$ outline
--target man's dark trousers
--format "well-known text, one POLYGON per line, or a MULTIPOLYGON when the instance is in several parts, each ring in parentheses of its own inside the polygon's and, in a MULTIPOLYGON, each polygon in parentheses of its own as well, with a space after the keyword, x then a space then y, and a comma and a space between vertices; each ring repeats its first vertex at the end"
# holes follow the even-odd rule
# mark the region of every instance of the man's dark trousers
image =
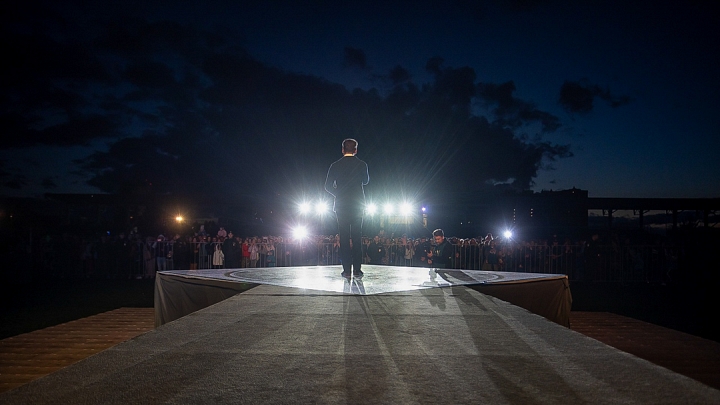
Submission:
POLYGON ((340 257, 342 262, 344 273, 351 274, 351 264, 354 274, 359 274, 361 270, 362 260, 362 240, 361 240, 363 216, 355 212, 349 213, 337 212, 338 230, 340 246, 340 257), (352 239, 352 249, 350 246, 350 239, 352 239))

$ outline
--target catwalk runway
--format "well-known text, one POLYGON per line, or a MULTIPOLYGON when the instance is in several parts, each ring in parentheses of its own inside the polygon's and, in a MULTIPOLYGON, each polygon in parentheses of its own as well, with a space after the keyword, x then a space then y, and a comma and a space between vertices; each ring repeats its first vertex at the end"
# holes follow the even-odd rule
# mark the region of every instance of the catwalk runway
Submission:
MULTIPOLYGON (((484 286, 497 287, 529 286, 554 280, 499 281, 502 274, 490 275, 478 284, 469 285, 470 274, 437 275, 434 282, 428 269, 396 278, 412 280, 380 293, 376 281, 384 278, 375 271, 393 272, 393 268, 368 268, 361 282, 365 292, 353 291, 353 280, 334 279, 340 268, 319 269, 328 274, 330 289, 264 284, 164 324, 150 332, 0 396, 0 404, 94 403, 309 403, 484 403, 513 404, 642 403, 665 404, 690 403, 720 403, 720 391, 608 346, 501 299, 480 292, 484 286)), ((200 291, 231 291, 234 283, 259 281, 268 270, 248 275, 248 270, 221 274, 239 281, 164 273, 158 278, 156 291, 171 301, 170 291, 181 285, 198 287, 200 291)), ((309 276, 299 268, 286 272, 309 276)))

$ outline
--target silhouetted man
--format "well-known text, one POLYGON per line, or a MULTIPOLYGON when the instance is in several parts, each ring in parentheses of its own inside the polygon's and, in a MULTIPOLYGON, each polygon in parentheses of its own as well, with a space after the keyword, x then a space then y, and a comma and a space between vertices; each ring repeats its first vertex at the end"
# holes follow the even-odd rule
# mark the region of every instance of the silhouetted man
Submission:
POLYGON ((357 152, 358 142, 353 139, 345 139, 342 143, 342 149, 343 157, 332 164, 328 171, 324 189, 335 197, 333 209, 337 216, 340 248, 340 255, 343 267, 342 277, 351 277, 351 269, 356 277, 362 276, 361 266, 362 262, 362 243, 361 238, 362 230, 363 212, 365 204, 364 187, 369 181, 369 177, 367 164, 355 156, 357 152))

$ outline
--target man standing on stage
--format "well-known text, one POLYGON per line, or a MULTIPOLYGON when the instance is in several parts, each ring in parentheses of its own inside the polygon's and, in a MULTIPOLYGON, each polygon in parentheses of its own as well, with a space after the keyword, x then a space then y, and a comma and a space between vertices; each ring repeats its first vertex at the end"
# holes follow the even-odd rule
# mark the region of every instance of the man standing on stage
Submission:
POLYGON ((352 268, 352 274, 356 277, 362 276, 361 266, 362 262, 362 243, 361 239, 364 205, 365 207, 364 185, 369 184, 369 177, 367 164, 355 156, 357 152, 358 142, 353 139, 345 139, 342 143, 342 149, 343 157, 332 164, 328 171, 324 189, 335 197, 333 209, 337 217, 340 248, 340 256, 343 267, 342 277, 350 277, 352 268))
POLYGON ((437 229, 432 233, 436 244, 427 255, 427 262, 430 267, 443 269, 444 268, 449 269, 453 268, 453 264, 454 250, 452 245, 445 239, 443 229, 437 229))

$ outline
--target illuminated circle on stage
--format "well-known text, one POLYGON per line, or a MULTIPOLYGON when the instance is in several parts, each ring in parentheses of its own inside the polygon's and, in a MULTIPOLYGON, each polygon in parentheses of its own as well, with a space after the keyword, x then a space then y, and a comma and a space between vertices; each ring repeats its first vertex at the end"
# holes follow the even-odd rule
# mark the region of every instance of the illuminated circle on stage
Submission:
POLYGON ((519 281, 559 276, 534 273, 518 273, 449 269, 369 265, 362 266, 364 277, 346 279, 340 275, 342 267, 338 265, 332 266, 307 266, 235 269, 218 269, 173 271, 168 273, 186 277, 272 285, 330 292, 359 294, 368 295, 463 285, 492 284, 519 281))

